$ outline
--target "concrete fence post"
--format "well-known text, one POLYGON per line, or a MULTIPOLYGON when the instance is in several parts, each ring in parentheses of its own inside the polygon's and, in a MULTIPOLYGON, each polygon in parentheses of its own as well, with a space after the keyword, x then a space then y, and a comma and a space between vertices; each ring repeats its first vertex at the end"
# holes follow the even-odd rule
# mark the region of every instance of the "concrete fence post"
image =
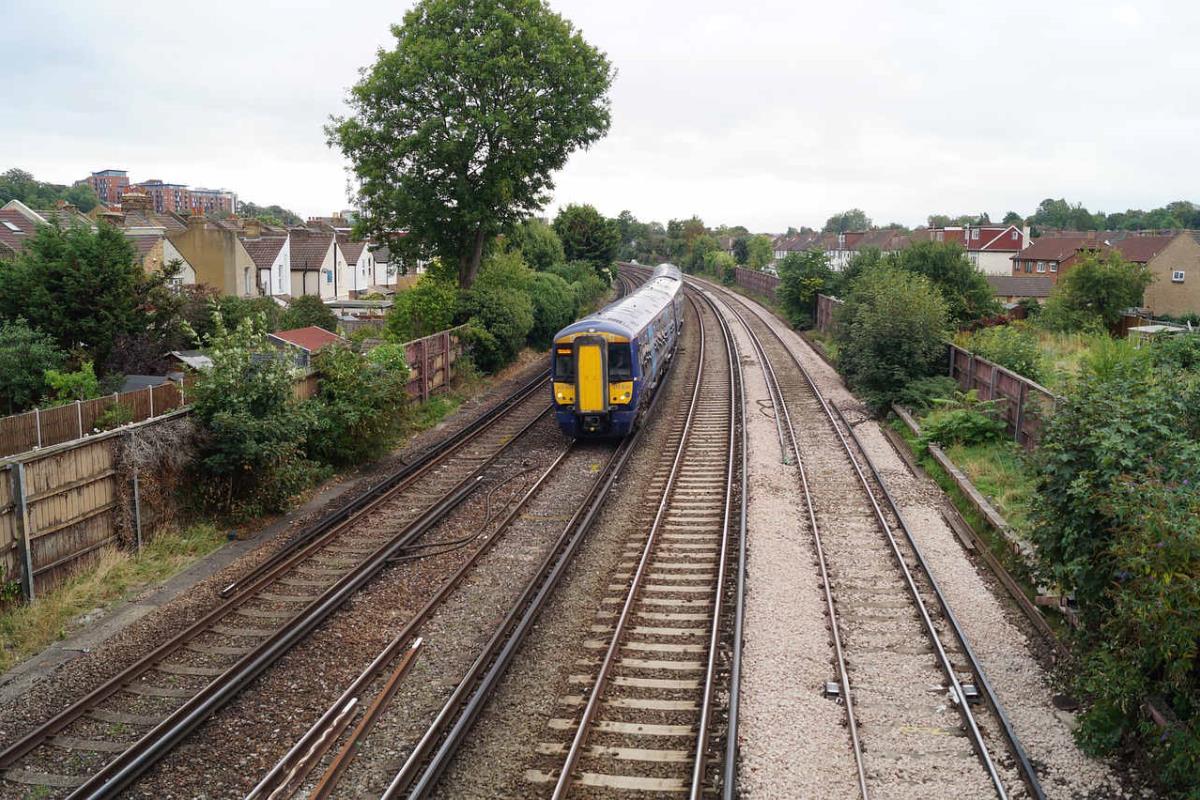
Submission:
POLYGON ((34 410, 35 419, 36 445, 39 449, 42 445, 42 434, 40 420, 40 411, 36 406, 34 410))
POLYGON ((1017 405, 1014 426, 1014 440, 1018 445, 1022 444, 1021 439, 1021 431, 1023 420, 1027 384, 1022 380, 1018 385, 1017 405))
POLYGON ((149 401, 149 418, 153 418, 155 416, 154 409, 154 405, 153 386, 147 386, 149 401))
MULTIPOLYGON (((132 476, 133 507, 135 542, 136 552, 141 553, 143 541, 141 516, 140 509, 140 488, 139 471, 135 463, 132 476)), ((131 429, 128 434, 131 446, 135 435, 131 429)))
POLYGON ((35 597, 35 586, 30 537, 30 527, 27 498, 25 467, 24 462, 18 462, 10 466, 10 474, 14 503, 15 518, 18 528, 17 541, 20 553, 22 593, 27 601, 32 601, 35 597))
POLYGON ((82 420, 82 404, 80 400, 76 400, 75 403, 77 413, 78 433, 78 438, 82 438, 84 436, 82 420))
POLYGON ((992 365, 991 378, 989 386, 989 393, 988 400, 994 400, 996 397, 997 386, 998 382, 999 372, 997 365, 993 363, 992 365))

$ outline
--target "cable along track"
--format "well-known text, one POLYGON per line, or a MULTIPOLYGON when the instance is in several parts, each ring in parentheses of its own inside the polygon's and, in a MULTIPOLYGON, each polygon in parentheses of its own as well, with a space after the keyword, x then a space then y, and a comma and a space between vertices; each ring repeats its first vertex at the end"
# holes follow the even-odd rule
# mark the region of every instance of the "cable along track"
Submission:
POLYGON ((822 396, 811 376, 763 316, 728 292, 721 293, 725 305, 745 328, 757 351, 776 409, 783 460, 794 464, 805 501, 830 623, 835 679, 826 691, 844 704, 861 797, 961 796, 1044 797, 1037 776, 910 532, 908 525, 857 435, 840 411, 822 396), (977 693, 984 702, 976 712, 969 698, 977 693))
POLYGON ((696 311, 699 354, 686 413, 675 415, 642 508, 585 646, 596 657, 585 659, 571 680, 581 693, 559 698, 565 714, 551 721, 537 749, 539 767, 525 774, 534 785, 553 786, 552 796, 649 796, 686 793, 696 798, 712 787, 724 758, 708 758, 720 749, 729 651, 731 576, 741 575, 737 564, 739 520, 735 479, 740 468, 740 388, 732 340, 726 325, 708 305, 689 297, 696 311))
POLYGON ((290 648, 296 644, 396 557, 419 551, 418 539, 477 488, 487 467, 549 412, 545 374, 540 374, 482 416, 361 497, 324 518, 224 592, 227 599, 184 630, 0 752, 5 784, 24 784, 46 796, 54 789, 72 789, 71 797, 110 797, 134 780, 290 648))

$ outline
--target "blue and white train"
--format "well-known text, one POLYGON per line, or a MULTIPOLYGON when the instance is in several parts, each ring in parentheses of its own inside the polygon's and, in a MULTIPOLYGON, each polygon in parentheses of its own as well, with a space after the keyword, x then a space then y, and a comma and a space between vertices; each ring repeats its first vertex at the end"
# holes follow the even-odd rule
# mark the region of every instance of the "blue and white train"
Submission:
POLYGON ((631 294, 570 325, 556 334, 551 352, 553 394, 556 418, 563 432, 572 437, 621 437, 631 432, 674 354, 683 322, 683 280, 679 269, 667 263, 657 267, 648 281, 631 294))

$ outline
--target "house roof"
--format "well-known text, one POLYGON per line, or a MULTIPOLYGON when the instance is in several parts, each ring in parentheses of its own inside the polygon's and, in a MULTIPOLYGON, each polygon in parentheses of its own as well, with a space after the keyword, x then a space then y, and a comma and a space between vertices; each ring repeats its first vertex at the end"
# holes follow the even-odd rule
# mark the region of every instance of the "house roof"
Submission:
POLYGON ((123 211, 124 215, 118 226, 124 229, 146 227, 155 227, 162 228, 169 233, 180 232, 186 230, 187 226, 180 218, 172 214, 160 214, 156 212, 142 209, 131 209, 123 211))
POLYGON ((1145 263, 1153 259, 1175 239, 1175 235, 1148 235, 1146 236, 1133 236, 1120 240, 1113 245, 1126 260, 1138 263, 1145 263))
POLYGON ((377 263, 386 264, 390 262, 391 255, 388 246, 382 245, 371 251, 377 263))
POLYGON ((308 352, 314 352, 327 345, 346 342, 344 338, 319 327, 312 326, 302 328, 280 331, 269 335, 269 338, 278 340, 298 347, 308 352))
POLYGON ((1023 237, 1019 229, 1012 225, 1002 227, 981 227, 980 239, 972 243, 971 250, 994 252, 1019 252, 1023 243, 1023 237), (1014 238, 1013 233, 1017 233, 1014 238))
POLYGON ((22 252, 25 243, 30 240, 35 232, 35 225, 15 208, 7 208, 0 209, 0 244, 14 253, 22 252))
POLYGON ((985 276, 995 295, 1002 296, 1040 298, 1049 296, 1053 283, 1049 277, 1039 276, 1014 276, 988 275, 985 276))
POLYGON ((160 235, 152 234, 136 235, 126 234, 126 236, 133 244, 137 252, 139 259, 143 259, 163 237, 160 235))
POLYGON ((66 228, 78 225, 94 227, 93 221, 73 207, 65 208, 39 209, 35 212, 48 221, 57 221, 61 227, 66 228))
POLYGON ((1015 254, 1012 258, 1020 260, 1042 260, 1061 261, 1075 254, 1080 249, 1102 249, 1106 247, 1105 243, 1092 237, 1057 237, 1047 238, 1043 237, 1035 240, 1026 248, 1015 254))
POLYGON ((319 269, 323 264, 333 238, 332 234, 311 232, 304 229, 292 229, 289 233, 292 270, 319 269))
POLYGON ((348 263, 357 263, 366 245, 366 242, 346 239, 339 237, 339 246, 342 251, 345 258, 348 263))
POLYGON ((278 237, 260 237, 254 238, 240 237, 240 241, 257 268, 269 270, 288 238, 280 236, 278 237))
POLYGON ((148 387, 159 386, 170 382, 170 378, 166 376, 140 375, 125 375, 119 391, 123 393, 144 389, 148 387))
POLYGON ((213 367, 213 362, 210 356, 202 350, 184 350, 182 351, 171 351, 170 355, 174 357, 187 366, 197 370, 205 370, 213 367))

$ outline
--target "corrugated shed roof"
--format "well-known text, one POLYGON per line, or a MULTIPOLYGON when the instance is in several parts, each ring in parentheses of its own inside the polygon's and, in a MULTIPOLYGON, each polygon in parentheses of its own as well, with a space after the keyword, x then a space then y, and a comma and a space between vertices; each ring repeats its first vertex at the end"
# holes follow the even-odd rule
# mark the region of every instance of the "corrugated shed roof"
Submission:
POLYGON ((302 328, 280 331, 269 335, 270 337, 299 347, 309 352, 314 352, 327 345, 346 342, 343 338, 322 328, 314 326, 310 326, 302 328))

